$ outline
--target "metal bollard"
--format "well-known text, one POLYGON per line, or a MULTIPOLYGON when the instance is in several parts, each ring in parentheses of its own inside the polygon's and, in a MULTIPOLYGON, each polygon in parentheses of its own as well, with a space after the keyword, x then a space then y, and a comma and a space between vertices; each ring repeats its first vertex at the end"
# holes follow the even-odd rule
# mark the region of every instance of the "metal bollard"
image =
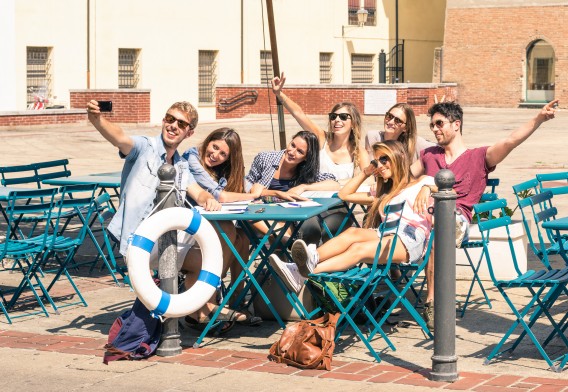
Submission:
MULTIPOLYGON (((163 234, 158 240, 159 260, 159 267, 158 272, 160 280, 160 288, 167 293, 174 294, 178 293, 177 279, 178 275, 177 266, 177 232, 172 230, 163 234)), ((160 341, 156 354, 160 356, 173 356, 181 354, 182 352, 177 318, 166 318, 163 325, 160 341)), ((175 192, 167 195, 173 185, 176 172, 174 166, 167 164, 163 164, 158 170, 158 176, 160 180, 160 184, 157 189, 156 204, 166 198, 156 211, 176 206, 176 196, 175 192)))
POLYGON ((457 196, 452 190, 455 180, 454 174, 450 170, 444 169, 435 174, 435 182, 439 190, 432 195, 435 201, 434 210, 435 237, 434 242, 435 253, 434 260, 434 275, 435 279, 434 294, 435 299, 434 304, 434 354, 432 358, 432 370, 429 378, 434 381, 441 381, 452 382, 458 380, 457 365, 457 357, 455 353, 455 330, 456 324, 455 319, 456 275, 455 257, 456 253, 455 238, 455 210, 457 196))

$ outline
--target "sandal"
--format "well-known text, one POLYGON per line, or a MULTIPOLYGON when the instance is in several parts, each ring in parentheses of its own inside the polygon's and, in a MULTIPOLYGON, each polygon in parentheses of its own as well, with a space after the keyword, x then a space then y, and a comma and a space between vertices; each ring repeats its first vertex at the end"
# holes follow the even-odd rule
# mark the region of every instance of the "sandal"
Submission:
MULTIPOLYGON (((186 316, 178 320, 182 330, 186 328, 190 328, 199 331, 203 331, 209 321, 202 323, 190 316, 186 316)), ((235 326, 235 321, 221 321, 216 327, 212 327, 208 332, 208 334, 219 335, 225 334, 231 330, 235 326)))
POLYGON ((252 315, 249 311, 243 310, 242 310, 238 312, 246 315, 246 319, 244 320, 236 320, 237 323, 244 326, 256 326, 260 325, 263 321, 264 320, 260 317, 252 315))

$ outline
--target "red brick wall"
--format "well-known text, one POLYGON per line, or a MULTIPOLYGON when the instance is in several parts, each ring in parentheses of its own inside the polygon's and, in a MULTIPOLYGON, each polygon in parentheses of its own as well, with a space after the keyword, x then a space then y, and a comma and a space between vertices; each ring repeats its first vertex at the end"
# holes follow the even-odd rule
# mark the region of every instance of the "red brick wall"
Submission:
POLYGON ((443 60, 442 81, 458 83, 460 102, 464 105, 475 106, 516 107, 522 101, 524 71, 526 64, 526 52, 531 43, 539 38, 546 41, 555 49, 556 62, 555 66, 556 82, 555 97, 562 100, 567 97, 568 75, 568 6, 543 6, 468 8, 448 8, 446 15, 443 60))
POLYGON ((113 112, 103 114, 112 121, 119 123, 146 123, 150 122, 150 90, 70 90, 70 107, 84 109, 89 101, 93 99, 98 100, 108 100, 113 101, 113 112))
POLYGON ((121 123, 150 123, 150 90, 70 90, 70 102, 71 110, 58 109, 42 110, 32 110, 0 113, 0 126, 27 126, 60 124, 81 123, 87 121, 86 108, 87 102, 92 99, 105 100, 113 100, 113 112, 104 115, 114 122, 121 123))
MULTIPOLYGON (((249 114, 269 114, 269 106, 273 113, 276 113, 276 100, 272 92, 267 90, 266 86, 258 85, 236 86, 218 86, 216 90, 217 104, 217 111, 216 115, 218 119, 243 117, 249 114), (220 110, 219 103, 220 99, 229 99, 247 90, 254 90, 259 94, 255 102, 246 102, 228 111, 220 110)), ((313 87, 286 86, 285 93, 301 107, 306 114, 327 114, 332 107, 338 102, 347 101, 354 103, 360 111, 364 113, 364 91, 378 86, 353 87, 345 86, 313 87)), ((455 85, 434 85, 415 87, 411 85, 402 85, 383 85, 382 89, 397 89, 397 102, 407 102, 411 104, 417 115, 426 113, 428 108, 433 104, 435 94, 440 99, 443 95, 457 100, 457 89, 455 85)))
POLYGON ((31 111, 25 112, 11 112, 8 114, 0 114, 0 126, 27 126, 42 125, 61 124, 80 123, 86 121, 86 114, 83 112, 59 110, 53 110, 31 111))

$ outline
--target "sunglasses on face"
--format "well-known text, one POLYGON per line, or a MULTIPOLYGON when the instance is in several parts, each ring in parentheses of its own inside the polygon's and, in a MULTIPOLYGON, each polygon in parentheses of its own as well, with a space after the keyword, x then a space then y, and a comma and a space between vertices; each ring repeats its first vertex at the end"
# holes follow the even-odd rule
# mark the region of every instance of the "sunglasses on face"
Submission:
POLYGON ((338 116, 341 121, 345 121, 348 119, 352 118, 350 114, 346 113, 329 113, 328 116, 329 116, 329 120, 332 121, 336 120, 336 119, 338 116))
POLYGON ((170 114, 166 113, 165 118, 164 116, 164 121, 169 124, 172 124, 177 121, 178 127, 181 129, 185 129, 191 125, 187 122, 183 120, 178 119, 170 114))
POLYGON ((439 129, 442 129, 446 123, 451 123, 454 121, 445 121, 441 119, 429 124, 430 129, 433 130, 434 128, 435 127, 439 129))
POLYGON ((378 167, 378 162, 380 162, 383 166, 387 164, 389 162, 389 158, 386 156, 382 156, 377 159, 371 161, 371 164, 376 167, 378 167))
POLYGON ((395 116, 389 112, 388 111, 385 115, 384 119, 387 123, 394 119, 394 121, 395 125, 399 126, 405 124, 407 124, 399 118, 395 116))

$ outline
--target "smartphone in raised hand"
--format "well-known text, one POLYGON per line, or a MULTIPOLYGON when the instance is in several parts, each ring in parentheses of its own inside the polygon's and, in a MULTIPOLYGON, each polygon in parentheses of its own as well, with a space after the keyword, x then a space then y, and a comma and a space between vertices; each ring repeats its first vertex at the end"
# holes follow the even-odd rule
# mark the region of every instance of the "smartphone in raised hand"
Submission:
POLYGON ((102 100, 104 101, 96 101, 98 102, 99 110, 102 112, 112 112, 112 101, 106 101, 102 100))

